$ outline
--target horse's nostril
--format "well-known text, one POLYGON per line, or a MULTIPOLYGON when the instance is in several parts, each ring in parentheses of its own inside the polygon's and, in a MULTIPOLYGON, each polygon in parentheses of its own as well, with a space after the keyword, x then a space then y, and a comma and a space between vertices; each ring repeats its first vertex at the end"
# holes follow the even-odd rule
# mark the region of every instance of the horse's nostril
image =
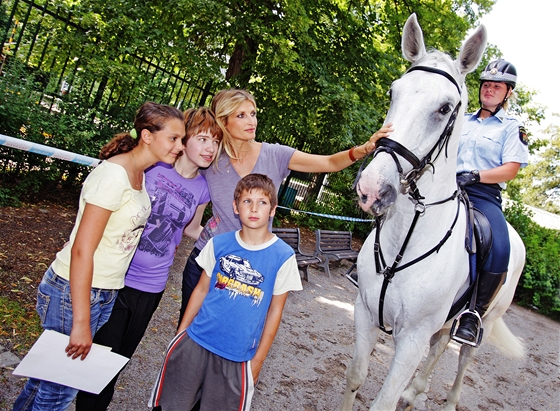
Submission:
POLYGON ((379 191, 379 197, 386 206, 390 205, 396 200, 397 194, 396 190, 392 185, 388 184, 384 184, 379 191))
POLYGON ((367 202, 368 198, 369 197, 365 194, 362 194, 360 198, 362 203, 365 204, 367 202))
POLYGON ((386 196, 391 193, 392 188, 390 185, 386 184, 385 183, 379 191, 379 196, 380 198, 384 198, 386 196))

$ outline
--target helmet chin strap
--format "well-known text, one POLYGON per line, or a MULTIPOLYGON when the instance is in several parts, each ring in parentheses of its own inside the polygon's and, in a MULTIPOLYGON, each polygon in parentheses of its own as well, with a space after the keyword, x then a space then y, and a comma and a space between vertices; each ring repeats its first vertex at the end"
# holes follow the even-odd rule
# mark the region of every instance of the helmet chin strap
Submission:
POLYGON ((495 116, 500 110, 507 101, 509 97, 510 90, 512 90, 512 88, 508 83, 507 86, 507 90, 506 95, 502 102, 496 106, 496 110, 492 111, 484 107, 483 106, 480 97, 480 91, 482 87, 482 82, 480 83, 479 92, 479 99, 480 111, 478 115, 476 116, 478 117, 481 111, 486 111, 490 113, 490 116, 495 116))

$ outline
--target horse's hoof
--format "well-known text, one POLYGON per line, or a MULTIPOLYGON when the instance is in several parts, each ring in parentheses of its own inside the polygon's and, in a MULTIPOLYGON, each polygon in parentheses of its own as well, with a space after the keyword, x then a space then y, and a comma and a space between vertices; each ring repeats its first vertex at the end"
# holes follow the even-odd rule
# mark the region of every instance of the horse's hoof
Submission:
POLYGON ((414 405, 407 401, 402 398, 399 400, 397 404, 396 411, 410 411, 413 409, 414 405))

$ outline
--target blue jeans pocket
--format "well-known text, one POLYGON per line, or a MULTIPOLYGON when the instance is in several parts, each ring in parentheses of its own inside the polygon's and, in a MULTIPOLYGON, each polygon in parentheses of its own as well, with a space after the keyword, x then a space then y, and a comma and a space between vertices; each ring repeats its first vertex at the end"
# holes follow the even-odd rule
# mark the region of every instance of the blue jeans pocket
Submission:
POLYGON ((37 295, 37 297, 36 310, 39 316, 41 323, 41 324, 45 324, 45 322, 49 305, 50 301, 50 296, 42 293, 39 289, 37 295))

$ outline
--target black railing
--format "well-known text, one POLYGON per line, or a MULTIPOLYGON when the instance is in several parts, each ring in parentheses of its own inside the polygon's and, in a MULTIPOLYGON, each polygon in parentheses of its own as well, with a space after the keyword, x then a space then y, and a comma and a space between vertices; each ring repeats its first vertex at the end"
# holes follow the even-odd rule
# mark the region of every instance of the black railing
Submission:
POLYGON ((77 47, 75 42, 65 41, 73 35, 87 41, 86 30, 74 21, 73 8, 65 9, 55 6, 52 1, 16 0, 6 2, 8 19, 6 26, 0 30, 2 42, 2 66, 11 59, 16 59, 25 64, 29 71, 34 73, 36 79, 41 88, 43 104, 53 111, 57 98, 64 98, 78 83, 82 90, 88 90, 92 106, 104 112, 110 112, 112 108, 126 106, 130 97, 130 92, 136 84, 148 85, 154 92, 150 99, 184 109, 198 105, 206 105, 212 92, 212 81, 192 76, 187 69, 175 63, 169 64, 161 63, 167 60, 165 56, 158 56, 155 49, 153 55, 142 55, 137 52, 122 54, 116 58, 120 64, 129 64, 138 74, 133 81, 128 76, 125 80, 118 75, 106 75, 98 76, 89 69, 87 61, 84 57, 84 50, 97 45, 82 42, 81 46, 77 47), (58 36, 56 32, 64 32, 64 36, 58 36))

